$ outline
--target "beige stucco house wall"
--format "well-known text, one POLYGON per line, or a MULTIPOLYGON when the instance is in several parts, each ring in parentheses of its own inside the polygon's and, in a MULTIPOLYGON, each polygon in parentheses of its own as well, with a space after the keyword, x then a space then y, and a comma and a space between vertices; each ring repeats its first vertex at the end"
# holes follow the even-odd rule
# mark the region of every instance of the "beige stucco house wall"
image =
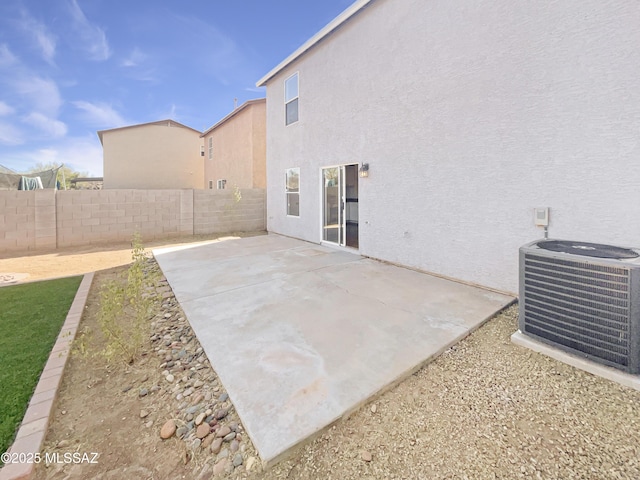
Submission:
POLYGON ((201 154, 202 139, 200 138, 201 132, 171 120, 154 122, 101 131, 97 132, 103 146, 104 189, 126 188, 141 189, 160 189, 203 188, 204 179, 203 158, 201 154))
POLYGON ((204 166, 204 188, 208 189, 229 188, 266 188, 266 99, 249 100, 243 104, 203 133, 205 155, 204 166))

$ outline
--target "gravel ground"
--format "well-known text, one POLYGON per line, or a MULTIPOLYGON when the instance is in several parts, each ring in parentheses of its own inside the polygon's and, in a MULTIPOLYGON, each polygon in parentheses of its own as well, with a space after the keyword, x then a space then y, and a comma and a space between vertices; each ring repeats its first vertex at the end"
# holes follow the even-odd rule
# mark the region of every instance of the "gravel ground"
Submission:
POLYGON ((517 307, 511 307, 429 365, 302 448, 289 460, 277 465, 261 477, 268 479, 307 479, 330 478, 353 479, 490 479, 494 478, 587 479, 640 479, 640 393, 570 367, 512 344, 509 337, 517 328, 517 307))
MULTIPOLYGON (((195 458, 192 474, 204 479, 212 475, 239 478, 247 471, 261 469, 255 448, 249 439, 228 395, 212 368, 196 336, 186 320, 185 315, 174 296, 166 280, 163 276, 158 290, 164 298, 159 314, 151 325, 153 333, 151 337, 155 354, 163 361, 159 366, 163 379, 160 383, 165 387, 155 386, 171 411, 166 417, 160 432, 161 438, 168 439, 175 436, 184 442, 189 458, 195 458)), ((152 265, 159 270, 157 263, 153 260, 152 265)), ((140 417, 149 413, 142 411, 140 417)))

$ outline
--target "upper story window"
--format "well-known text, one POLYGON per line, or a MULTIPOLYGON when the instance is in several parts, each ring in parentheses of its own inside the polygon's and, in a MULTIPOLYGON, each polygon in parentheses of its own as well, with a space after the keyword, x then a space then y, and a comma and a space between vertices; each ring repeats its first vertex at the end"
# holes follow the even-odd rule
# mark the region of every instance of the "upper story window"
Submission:
POLYGON ((285 124, 288 125, 298 121, 298 99, 299 93, 298 72, 285 80, 285 124))
POLYGON ((217 189, 225 189, 227 181, 226 179, 221 179, 217 180, 217 189))
POLYGON ((213 159, 213 138, 212 136, 208 138, 208 158, 209 160, 213 159))

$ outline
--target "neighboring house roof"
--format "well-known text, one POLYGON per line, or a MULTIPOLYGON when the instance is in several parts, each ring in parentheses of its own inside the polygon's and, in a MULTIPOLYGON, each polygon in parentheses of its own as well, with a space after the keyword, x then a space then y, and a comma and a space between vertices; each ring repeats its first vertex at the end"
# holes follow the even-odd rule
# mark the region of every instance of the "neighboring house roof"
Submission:
POLYGON ((203 133, 202 132, 201 138, 206 136, 212 131, 220 126, 229 120, 241 111, 251 105, 256 104, 262 103, 266 102, 266 98, 262 98, 260 99, 256 99, 247 101, 227 115, 203 133))
POLYGON ((349 7, 301 46, 262 78, 255 85, 259 87, 263 86, 278 73, 290 64, 303 55, 326 37, 332 33, 351 18, 362 10, 362 9, 375 0, 358 0, 349 7))
POLYGON ((70 183, 85 182, 100 182, 104 180, 104 178, 102 177, 77 177, 70 180, 70 183))
POLYGON ((201 132, 197 130, 175 121, 170 119, 167 119, 158 121, 139 124, 133 125, 110 129, 98 131, 97 133, 102 144, 103 142, 103 135, 104 133, 117 131, 151 125, 170 126, 175 126, 188 129, 200 134, 201 132))

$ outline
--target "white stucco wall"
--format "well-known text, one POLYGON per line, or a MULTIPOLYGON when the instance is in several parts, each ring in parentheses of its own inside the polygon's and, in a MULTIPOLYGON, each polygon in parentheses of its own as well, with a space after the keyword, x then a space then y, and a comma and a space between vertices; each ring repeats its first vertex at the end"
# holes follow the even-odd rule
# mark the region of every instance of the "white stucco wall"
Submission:
POLYGON ((377 0, 267 83, 267 206, 269 231, 320 242, 320 166, 367 161, 370 165, 370 178, 360 180, 360 253, 510 292, 517 292, 518 246, 544 235, 533 223, 533 207, 551 207, 550 237, 640 247, 640 4, 635 0, 492 1, 377 0), (301 167, 301 218, 285 217, 284 169, 288 167, 301 167), (283 98, 285 77, 299 71, 299 123, 285 127, 283 98))

